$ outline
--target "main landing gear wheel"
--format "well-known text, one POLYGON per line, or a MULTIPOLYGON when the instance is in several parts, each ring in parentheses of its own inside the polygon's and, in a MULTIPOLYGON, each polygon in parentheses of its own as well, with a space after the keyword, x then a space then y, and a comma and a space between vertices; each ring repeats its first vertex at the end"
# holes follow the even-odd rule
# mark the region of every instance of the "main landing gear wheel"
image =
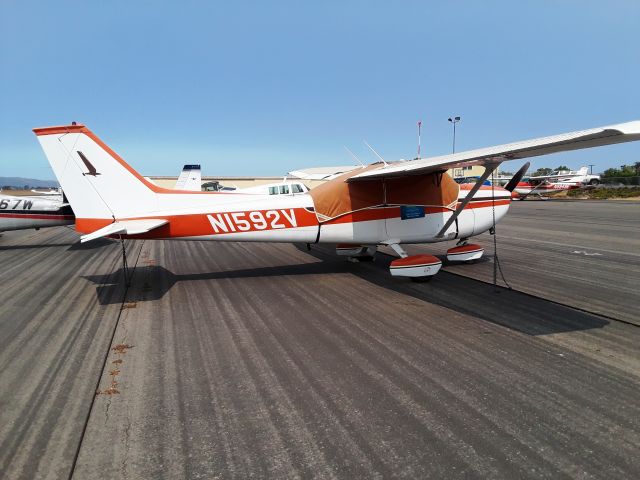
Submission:
POLYGON ((447 251, 447 260, 453 262, 468 262, 480 259, 484 253, 484 249, 480 245, 476 244, 464 244, 452 248, 447 251))

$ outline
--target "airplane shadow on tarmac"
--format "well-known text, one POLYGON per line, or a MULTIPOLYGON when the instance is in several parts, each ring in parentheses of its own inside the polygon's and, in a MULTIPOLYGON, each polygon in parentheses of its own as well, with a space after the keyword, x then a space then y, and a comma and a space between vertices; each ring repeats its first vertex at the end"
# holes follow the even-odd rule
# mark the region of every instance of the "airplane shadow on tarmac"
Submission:
MULTIPOLYGON (((530 335, 541 335, 601 328, 610 323, 604 318, 519 292, 493 286, 484 282, 440 271, 429 283, 414 283, 406 279, 390 277, 388 265, 393 258, 378 252, 376 262, 351 263, 320 247, 315 246, 308 252, 303 244, 295 246, 323 262, 190 274, 177 275, 162 266, 136 266, 131 286, 126 295, 126 302, 143 302, 161 299, 176 283, 187 281, 206 281, 239 278, 258 278, 276 276, 316 275, 329 274, 352 274, 379 287, 385 288, 428 303, 438 305, 456 312, 478 318, 530 335)), ((98 298, 101 304, 120 303, 121 296, 113 294, 121 289, 124 279, 122 269, 107 275, 99 275, 83 277, 96 284, 98 298)))
POLYGON ((28 250, 31 249, 39 249, 53 247, 71 247, 74 245, 71 243, 48 243, 44 244, 33 244, 11 245, 0 245, 0 251, 28 250))
POLYGON ((100 238, 93 241, 84 243, 76 242, 71 245, 68 250, 72 251, 81 250, 91 250, 99 248, 116 243, 120 243, 116 240, 104 238, 100 238))

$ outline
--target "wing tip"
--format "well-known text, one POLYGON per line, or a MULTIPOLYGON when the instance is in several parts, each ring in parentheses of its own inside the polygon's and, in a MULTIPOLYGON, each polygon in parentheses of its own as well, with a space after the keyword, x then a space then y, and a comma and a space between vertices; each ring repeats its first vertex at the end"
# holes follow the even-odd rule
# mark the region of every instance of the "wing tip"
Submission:
POLYGON ((603 128, 603 130, 614 130, 619 132, 624 135, 640 135, 640 120, 635 120, 627 122, 618 124, 611 125, 603 128))

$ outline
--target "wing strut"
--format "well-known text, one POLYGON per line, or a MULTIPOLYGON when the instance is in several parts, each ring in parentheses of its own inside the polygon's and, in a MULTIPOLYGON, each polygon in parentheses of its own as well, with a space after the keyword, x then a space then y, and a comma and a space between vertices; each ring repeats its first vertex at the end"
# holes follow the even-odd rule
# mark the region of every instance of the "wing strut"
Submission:
POLYGON ((451 217, 448 220, 436 236, 436 238, 441 238, 463 210, 466 206, 473 198, 484 182, 501 163, 493 163, 485 165, 485 171, 477 181, 467 195, 462 201, 451 217))

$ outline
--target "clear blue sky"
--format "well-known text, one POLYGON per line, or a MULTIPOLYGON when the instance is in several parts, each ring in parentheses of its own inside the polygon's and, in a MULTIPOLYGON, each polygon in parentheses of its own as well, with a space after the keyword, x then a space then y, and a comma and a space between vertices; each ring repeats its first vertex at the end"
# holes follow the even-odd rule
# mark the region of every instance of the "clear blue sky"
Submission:
MULTIPOLYGON (((361 142, 366 138, 387 160, 415 156, 417 119, 423 120, 423 154, 445 154, 451 149, 450 115, 461 115, 456 146, 463 150, 640 118, 640 4, 637 0, 495 1, 271 1, 267 2, 161 1, 29 1, 3 0, 0 7, 0 176, 54 177, 30 129, 78 121, 87 125, 144 175, 176 174, 183 163, 202 163, 204 175, 279 175, 296 168, 354 163, 342 147, 346 145, 367 161, 376 160, 361 142)), ((640 160, 640 145, 630 144, 535 159, 534 166, 596 164, 596 170, 640 160)))

